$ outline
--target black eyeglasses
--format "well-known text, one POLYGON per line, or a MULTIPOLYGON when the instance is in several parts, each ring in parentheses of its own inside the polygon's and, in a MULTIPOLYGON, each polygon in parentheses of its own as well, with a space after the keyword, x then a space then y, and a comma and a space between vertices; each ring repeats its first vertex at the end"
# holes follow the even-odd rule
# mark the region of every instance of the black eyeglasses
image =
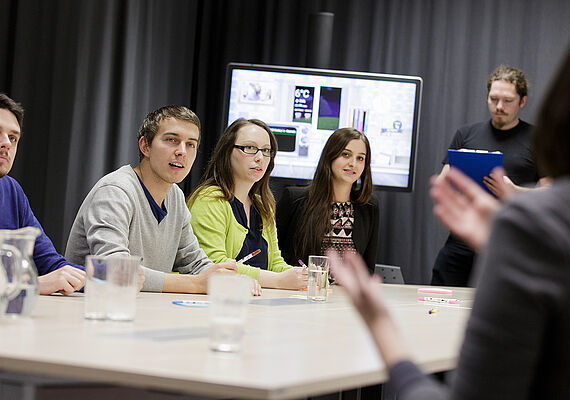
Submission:
POLYGON ((246 154, 250 155, 254 155, 261 151, 262 155, 266 157, 274 157, 276 153, 276 151, 272 149, 266 148, 259 148, 255 146, 248 145, 244 146, 240 145, 235 145, 232 147, 240 149, 242 151, 246 154))

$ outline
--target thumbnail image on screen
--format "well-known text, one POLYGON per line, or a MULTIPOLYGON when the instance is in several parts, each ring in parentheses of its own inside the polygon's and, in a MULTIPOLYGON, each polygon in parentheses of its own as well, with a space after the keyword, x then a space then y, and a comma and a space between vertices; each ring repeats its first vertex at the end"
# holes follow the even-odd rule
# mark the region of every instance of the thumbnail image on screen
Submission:
POLYGON ((322 130, 331 130, 333 131, 339 128, 340 116, 341 88, 322 87, 320 92, 319 111, 319 117, 317 125, 317 129, 322 130))
POLYGON ((310 87, 296 86, 294 93, 293 119, 291 120, 294 122, 312 123, 313 106, 314 88, 310 87))
POLYGON ((422 83, 420 77, 289 67, 230 63, 228 67, 225 98, 224 128, 239 118, 257 118, 266 122, 276 136, 279 148, 275 158, 275 166, 271 176, 295 179, 312 179, 323 147, 334 130, 344 127, 353 127, 367 135, 371 146, 371 168, 373 184, 379 189, 409 191, 413 190, 413 183, 422 83))

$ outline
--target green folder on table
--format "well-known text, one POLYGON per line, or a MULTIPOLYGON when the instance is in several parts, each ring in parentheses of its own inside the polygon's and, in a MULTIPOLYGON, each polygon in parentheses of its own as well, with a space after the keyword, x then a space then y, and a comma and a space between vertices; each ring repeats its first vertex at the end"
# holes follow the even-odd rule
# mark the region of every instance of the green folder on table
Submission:
POLYGON ((503 154, 500 152, 489 152, 478 150, 469 150, 465 151, 453 150, 449 149, 448 152, 448 158, 450 166, 457 168, 470 177, 489 193, 491 193, 485 185, 483 181, 484 177, 489 175, 494 168, 498 166, 503 167, 503 154))

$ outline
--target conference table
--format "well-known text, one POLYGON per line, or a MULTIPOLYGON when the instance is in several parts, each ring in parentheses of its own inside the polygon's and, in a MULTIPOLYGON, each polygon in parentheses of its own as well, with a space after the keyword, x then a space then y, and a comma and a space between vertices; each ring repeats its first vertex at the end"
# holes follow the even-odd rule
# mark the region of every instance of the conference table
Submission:
MULTIPOLYGON (((207 300, 205 295, 138 293, 136 319, 131 322, 96 321, 83 319, 84 296, 40 296, 31 318, 0 318, 0 370, 130 387, 217 398, 290 399, 340 391, 385 382, 387 378, 386 369, 377 352, 369 333, 341 287, 334 286, 326 303, 307 302, 297 291, 263 289, 262 296, 251 299, 242 350, 237 353, 222 353, 209 350, 208 327, 208 307, 186 307, 173 304, 172 300, 207 300)), ((453 288, 453 297, 460 300, 459 304, 435 304, 418 301, 417 285, 382 285, 381 291, 416 361, 423 371, 430 373, 454 369, 474 294, 473 288, 453 288)))

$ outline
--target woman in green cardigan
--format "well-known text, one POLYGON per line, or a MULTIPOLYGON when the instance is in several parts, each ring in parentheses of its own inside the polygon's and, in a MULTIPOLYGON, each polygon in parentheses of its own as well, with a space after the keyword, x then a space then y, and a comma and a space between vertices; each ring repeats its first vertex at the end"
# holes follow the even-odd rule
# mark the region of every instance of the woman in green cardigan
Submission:
POLYGON ((274 165, 274 158, 277 147, 276 138, 264 122, 254 119, 238 119, 227 128, 217 144, 202 181, 189 198, 187 204, 191 213, 191 225, 201 247, 213 262, 217 263, 234 259, 238 261, 254 252, 259 253, 243 263, 238 263, 238 272, 252 277, 258 280, 262 287, 285 289, 300 289, 307 286, 307 272, 301 268, 293 268, 284 261, 279 250, 275 220, 275 200, 269 188, 269 177, 274 165))

